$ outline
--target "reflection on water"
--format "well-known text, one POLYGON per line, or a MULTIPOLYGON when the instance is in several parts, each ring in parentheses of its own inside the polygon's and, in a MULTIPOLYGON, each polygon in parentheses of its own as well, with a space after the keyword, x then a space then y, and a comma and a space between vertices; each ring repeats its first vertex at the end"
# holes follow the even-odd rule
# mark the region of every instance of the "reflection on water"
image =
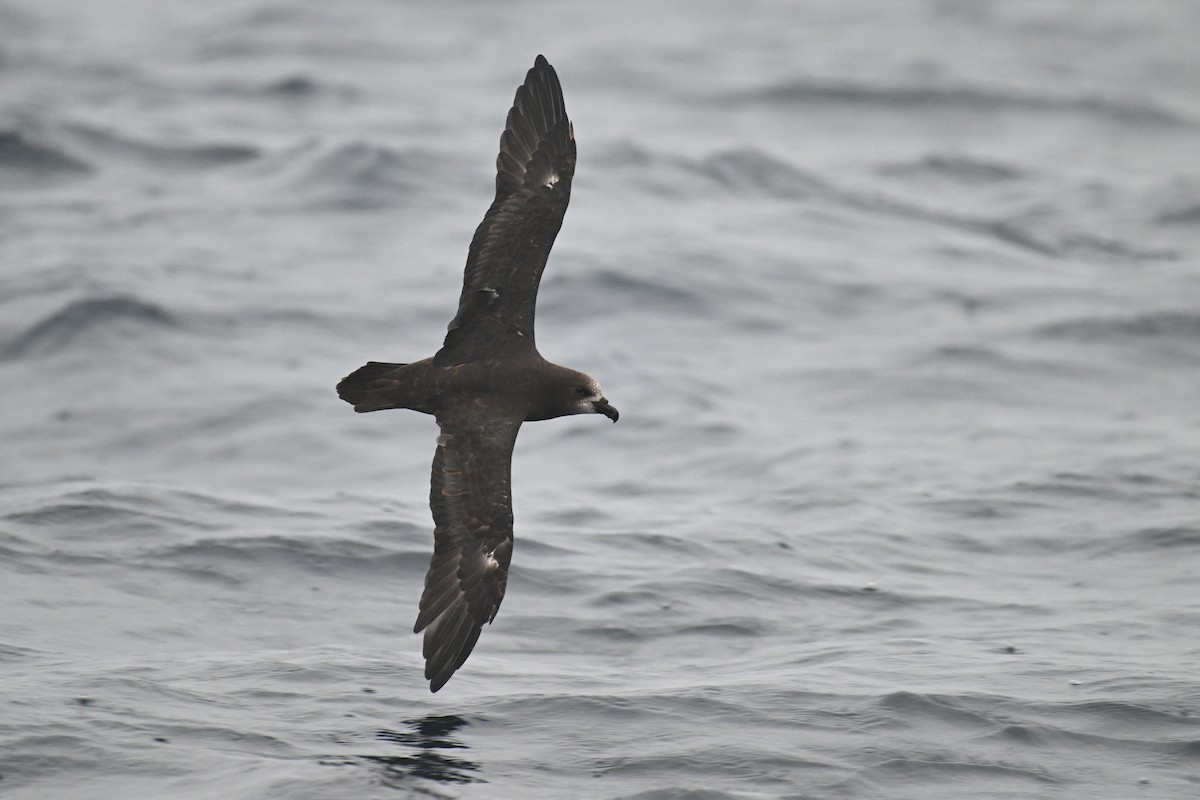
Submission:
POLYGON ((393 788, 412 788, 408 785, 413 776, 441 783, 463 784, 485 782, 478 774, 481 766, 475 762, 451 755, 447 751, 466 749, 466 745, 454 739, 454 732, 469 723, 457 715, 429 715, 413 720, 406 720, 404 724, 411 727, 411 731, 379 730, 375 737, 381 741, 392 742, 414 751, 412 755, 378 756, 367 756, 363 759, 379 766, 383 784, 393 788))

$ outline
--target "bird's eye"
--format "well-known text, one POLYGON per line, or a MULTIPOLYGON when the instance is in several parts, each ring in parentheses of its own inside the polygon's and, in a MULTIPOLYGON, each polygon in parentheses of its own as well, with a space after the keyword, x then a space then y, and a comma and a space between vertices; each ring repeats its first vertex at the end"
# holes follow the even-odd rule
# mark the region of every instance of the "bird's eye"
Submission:
POLYGON ((577 386, 574 391, 578 395, 582 397, 586 397, 590 394, 589 390, 585 387, 581 386, 577 386))

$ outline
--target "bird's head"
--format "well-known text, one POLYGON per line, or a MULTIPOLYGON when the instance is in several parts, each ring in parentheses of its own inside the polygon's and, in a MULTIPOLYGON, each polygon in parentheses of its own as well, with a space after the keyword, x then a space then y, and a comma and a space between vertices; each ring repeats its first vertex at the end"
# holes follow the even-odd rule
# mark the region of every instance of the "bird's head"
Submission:
POLYGON ((579 380, 573 382, 571 388, 571 402, 574 414, 593 413, 603 414, 615 423, 619 417, 619 411, 607 401, 599 384, 589 376, 579 373, 579 380))

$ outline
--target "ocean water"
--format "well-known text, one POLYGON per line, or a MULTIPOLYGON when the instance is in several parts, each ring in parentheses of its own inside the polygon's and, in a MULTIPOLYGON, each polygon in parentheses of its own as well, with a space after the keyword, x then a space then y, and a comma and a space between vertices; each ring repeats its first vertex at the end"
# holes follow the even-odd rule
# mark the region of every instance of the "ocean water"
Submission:
POLYGON ((128 0, 0 0, 0 795, 6 799, 607 798, 718 800, 761 798, 1193 798, 1200 794, 1200 6, 1193 2, 873 2, 457 3, 128 0), (420 359, 437 349, 457 301, 467 242, 491 198, 496 144, 514 90, 540 51, 558 68, 580 149, 573 201, 541 289, 538 342, 547 357, 597 376, 622 419, 570 418, 524 426, 514 459, 516 549, 506 602, 466 665, 438 695, 428 693, 413 624, 433 538, 427 495, 436 426, 415 412, 353 414, 333 385, 364 361, 420 359))

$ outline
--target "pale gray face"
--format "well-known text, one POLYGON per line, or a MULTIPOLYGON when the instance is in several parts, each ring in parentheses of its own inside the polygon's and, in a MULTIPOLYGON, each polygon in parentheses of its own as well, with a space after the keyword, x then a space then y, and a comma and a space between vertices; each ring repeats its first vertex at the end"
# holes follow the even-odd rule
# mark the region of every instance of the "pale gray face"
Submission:
POLYGON ((587 413, 597 413, 605 415, 615 423, 619 416, 617 409, 610 405, 604 396, 600 384, 590 377, 582 374, 579 382, 573 389, 575 397, 574 406, 574 413, 580 414, 587 413))

